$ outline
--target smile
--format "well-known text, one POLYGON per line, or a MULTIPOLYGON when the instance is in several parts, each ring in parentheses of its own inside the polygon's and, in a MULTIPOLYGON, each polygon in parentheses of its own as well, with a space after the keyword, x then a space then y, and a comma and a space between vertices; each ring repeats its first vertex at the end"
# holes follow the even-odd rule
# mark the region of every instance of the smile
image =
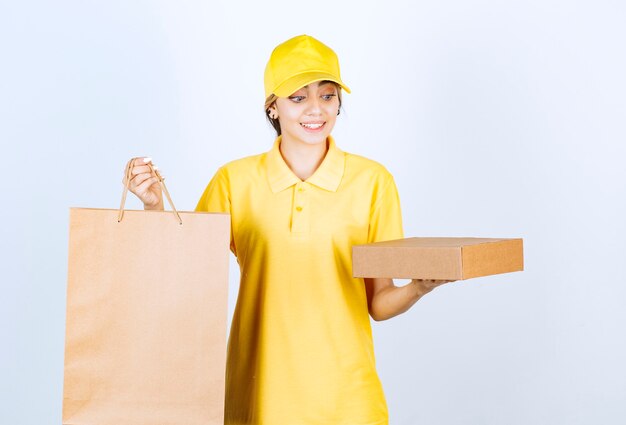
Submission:
POLYGON ((323 123, 300 123, 300 125, 308 131, 318 131, 325 126, 325 122, 321 122, 323 123))

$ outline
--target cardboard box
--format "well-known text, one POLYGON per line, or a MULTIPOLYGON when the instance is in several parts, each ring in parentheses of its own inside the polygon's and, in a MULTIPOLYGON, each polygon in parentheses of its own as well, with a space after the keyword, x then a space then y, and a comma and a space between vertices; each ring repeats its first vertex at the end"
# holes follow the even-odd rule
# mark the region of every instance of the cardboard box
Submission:
POLYGON ((522 238, 512 239, 478 238, 422 237, 410 238, 353 246, 353 277, 459 280, 523 270, 523 242, 522 238))

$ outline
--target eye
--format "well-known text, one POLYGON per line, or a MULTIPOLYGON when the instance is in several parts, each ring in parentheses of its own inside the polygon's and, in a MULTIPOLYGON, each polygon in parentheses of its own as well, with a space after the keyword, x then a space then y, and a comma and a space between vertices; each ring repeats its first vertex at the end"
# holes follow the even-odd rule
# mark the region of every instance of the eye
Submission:
POLYGON ((301 102, 305 99, 305 96, 293 96, 289 97, 289 99, 296 103, 300 103, 301 102))
POLYGON ((336 94, 325 94, 327 95, 322 95, 322 97, 325 101, 329 101, 333 99, 332 98, 336 96, 336 94))

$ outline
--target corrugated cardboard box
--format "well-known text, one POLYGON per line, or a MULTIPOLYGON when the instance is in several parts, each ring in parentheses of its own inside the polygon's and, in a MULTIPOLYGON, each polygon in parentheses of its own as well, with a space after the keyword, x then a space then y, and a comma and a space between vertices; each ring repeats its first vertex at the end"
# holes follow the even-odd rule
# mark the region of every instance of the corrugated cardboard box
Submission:
POLYGON ((353 246, 353 277, 458 280, 523 270, 523 239, 424 237, 410 238, 353 246))

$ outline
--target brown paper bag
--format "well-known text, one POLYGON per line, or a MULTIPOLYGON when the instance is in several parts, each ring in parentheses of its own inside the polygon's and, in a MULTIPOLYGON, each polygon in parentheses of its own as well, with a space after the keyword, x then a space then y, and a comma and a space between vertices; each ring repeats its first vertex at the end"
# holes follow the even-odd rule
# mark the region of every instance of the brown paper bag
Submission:
POLYGON ((124 211, 125 189, 120 210, 70 208, 70 225, 63 410, 62 421, 63 425, 194 425, 223 424, 226 349, 228 265, 230 229, 230 217, 226 214, 177 212, 157 172, 173 211, 124 211))

